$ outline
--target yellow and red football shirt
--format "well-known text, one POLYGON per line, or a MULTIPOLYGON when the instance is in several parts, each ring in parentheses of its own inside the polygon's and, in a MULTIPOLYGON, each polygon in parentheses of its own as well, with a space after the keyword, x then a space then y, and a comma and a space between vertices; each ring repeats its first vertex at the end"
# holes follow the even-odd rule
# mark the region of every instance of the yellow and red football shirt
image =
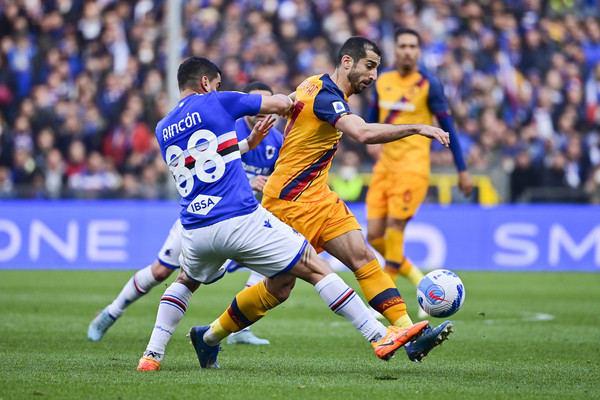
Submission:
MULTIPOLYGON (((434 115, 441 117, 448 116, 450 112, 441 84, 437 78, 423 70, 414 73, 403 78, 395 69, 381 73, 377 80, 370 112, 367 121, 394 124, 423 124, 432 125, 434 115)), ((385 144, 381 157, 375 167, 374 171, 402 173, 409 172, 428 178, 430 171, 430 153, 431 139, 418 135, 414 135, 385 144)))
POLYGON ((338 142, 343 133, 333 128, 339 118, 350 113, 346 96, 332 80, 328 74, 310 76, 297 87, 295 107, 292 115, 288 120, 284 134, 284 140, 275 169, 266 184, 263 191, 267 196, 292 201, 316 201, 327 195, 330 190, 326 183, 332 159, 338 149, 338 142))

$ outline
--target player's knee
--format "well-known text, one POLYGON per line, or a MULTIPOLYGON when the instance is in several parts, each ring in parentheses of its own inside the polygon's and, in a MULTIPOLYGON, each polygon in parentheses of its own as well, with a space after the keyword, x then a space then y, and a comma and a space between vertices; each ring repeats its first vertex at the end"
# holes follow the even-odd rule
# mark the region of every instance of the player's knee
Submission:
POLYGON ((174 270, 165 266, 157 260, 152 266, 152 273, 154 277, 157 281, 161 282, 168 278, 172 273, 174 270))
POLYGON ((185 274, 185 273, 181 268, 179 272, 179 273, 175 281, 175 282, 180 283, 186 286, 192 293, 196 291, 200 285, 200 282, 193 280, 185 274))
POLYGON ((163 266, 160 270, 155 276, 155 278, 156 280, 161 282, 165 280, 172 274, 173 271, 174 270, 163 266))
POLYGON ((394 229, 399 231, 404 232, 405 229, 408 222, 410 218, 408 219, 403 219, 391 218, 389 221, 388 228, 394 229))

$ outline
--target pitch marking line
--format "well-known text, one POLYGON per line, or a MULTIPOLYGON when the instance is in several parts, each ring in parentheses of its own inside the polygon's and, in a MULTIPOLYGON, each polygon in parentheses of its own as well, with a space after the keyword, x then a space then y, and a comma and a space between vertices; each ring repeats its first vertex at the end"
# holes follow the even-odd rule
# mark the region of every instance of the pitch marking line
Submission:
POLYGON ((520 318, 496 319, 485 319, 483 323, 490 324, 500 323, 527 322, 532 322, 549 321, 555 319, 555 316, 551 314, 540 313, 530 312, 522 312, 520 318))

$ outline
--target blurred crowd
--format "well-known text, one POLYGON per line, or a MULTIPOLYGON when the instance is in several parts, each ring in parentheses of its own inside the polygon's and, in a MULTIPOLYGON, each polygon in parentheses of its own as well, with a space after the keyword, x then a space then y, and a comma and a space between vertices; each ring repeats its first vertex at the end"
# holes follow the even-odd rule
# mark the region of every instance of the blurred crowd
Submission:
MULTIPOLYGON (((600 0, 392 0, 381 2, 354 0, 181 0, 183 45, 179 51, 182 58, 192 55, 206 56, 223 69, 223 90, 239 90, 251 80, 263 80, 279 93, 289 93, 308 75, 334 72, 334 57, 342 43, 352 35, 364 35, 380 44, 383 51, 382 68, 393 67, 393 31, 400 25, 418 30, 422 36, 422 63, 442 79, 471 173, 490 175, 504 202, 537 201, 571 201, 600 202, 600 0)), ((53 0, 0 0, 0 198, 98 198, 163 199, 177 197, 154 137, 154 125, 170 110, 166 81, 168 41, 167 0, 97 1, 53 0)), ((359 172, 368 172, 372 165, 364 146, 343 137, 336 167, 351 179, 359 172)), ((434 172, 454 172, 450 151, 433 146, 432 163, 434 172)), ((352 109, 364 116, 370 99, 368 91, 350 99, 352 109)))

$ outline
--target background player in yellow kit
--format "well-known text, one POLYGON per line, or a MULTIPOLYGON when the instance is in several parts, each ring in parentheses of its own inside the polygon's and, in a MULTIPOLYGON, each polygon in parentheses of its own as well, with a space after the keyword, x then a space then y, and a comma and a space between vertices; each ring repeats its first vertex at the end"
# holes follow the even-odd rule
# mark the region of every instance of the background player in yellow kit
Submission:
MULTIPOLYGON (((335 72, 331 76, 324 74, 309 77, 299 85, 295 94, 296 100, 294 111, 288 120, 284 134, 284 141, 274 170, 263 190, 263 206, 303 235, 319 251, 326 250, 353 271, 369 304, 383 315, 393 324, 400 327, 412 326, 412 322, 406 311, 406 305, 394 283, 383 271, 374 254, 367 245, 359 225, 353 215, 340 198, 326 184, 329 169, 340 138, 343 133, 363 143, 386 143, 414 135, 427 142, 434 137, 444 145, 448 146, 448 134, 439 128, 418 124, 412 125, 368 124, 360 117, 350 112, 347 102, 348 96, 361 92, 377 78, 377 68, 380 63, 381 52, 376 44, 363 37, 352 37, 345 42, 338 55, 335 72)), ((436 328, 428 327, 425 333, 414 342, 405 345, 409 358, 414 361, 420 361, 434 347, 445 339, 452 330, 452 323, 448 320, 436 328)), ((283 279, 295 279, 287 275, 276 278, 279 288, 283 279)), ((275 283, 267 279, 267 289, 275 283)))
MULTIPOLYGON (((366 198, 368 219, 367 240, 386 260, 385 270, 395 282, 399 274, 406 277, 417 287, 424 274, 404 256, 404 233, 407 223, 414 215, 426 196, 430 171, 430 153, 431 141, 421 136, 415 135, 405 139, 371 147, 369 152, 379 157, 374 169, 373 178, 366 198)), ((432 124, 434 115, 442 128, 450 134, 450 146, 458 172, 458 185, 464 196, 469 196, 473 188, 471 178, 466 168, 442 84, 436 76, 418 66, 420 52, 420 36, 415 30, 400 28, 395 33, 395 46, 396 68, 382 73, 376 83, 373 99, 367 120, 371 122, 377 122, 393 124, 432 124)))

